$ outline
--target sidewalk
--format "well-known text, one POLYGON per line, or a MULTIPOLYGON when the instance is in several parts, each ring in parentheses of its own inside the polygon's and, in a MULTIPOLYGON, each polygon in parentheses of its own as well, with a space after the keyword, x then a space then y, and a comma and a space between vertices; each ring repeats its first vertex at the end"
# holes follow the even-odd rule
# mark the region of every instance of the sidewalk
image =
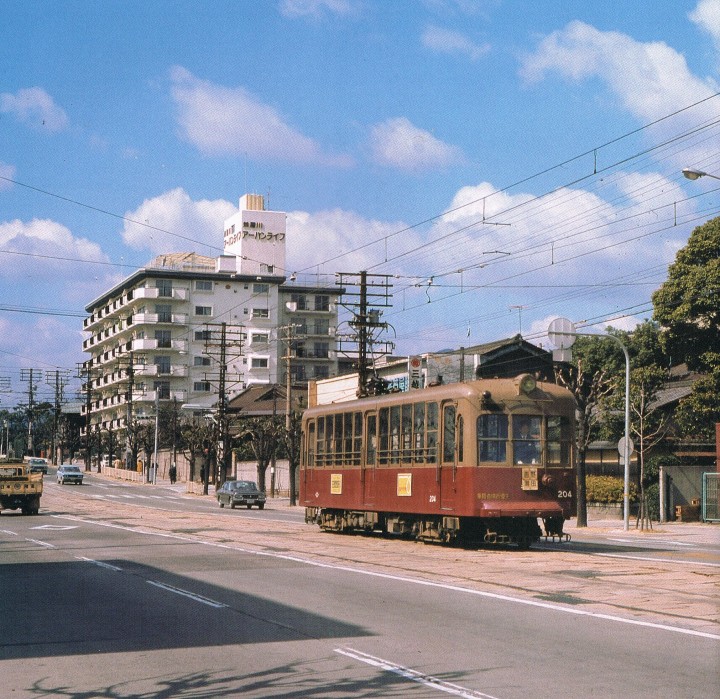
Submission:
POLYGON ((629 522, 629 527, 627 531, 624 530, 624 521, 619 519, 595 520, 589 519, 587 527, 577 527, 575 518, 565 522, 564 531, 569 534, 575 539, 581 537, 584 532, 593 535, 611 534, 615 536, 634 537, 659 537, 668 539, 678 538, 695 543, 701 543, 720 545, 720 523, 671 521, 663 523, 652 522, 652 529, 640 529, 639 524, 636 528, 636 520, 633 516, 629 522))

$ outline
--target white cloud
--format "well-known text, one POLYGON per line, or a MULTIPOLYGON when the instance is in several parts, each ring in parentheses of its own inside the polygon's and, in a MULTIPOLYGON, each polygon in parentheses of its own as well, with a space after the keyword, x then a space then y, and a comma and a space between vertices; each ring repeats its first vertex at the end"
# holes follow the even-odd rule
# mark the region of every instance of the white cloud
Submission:
POLYGON ((234 205, 224 200, 207 200, 193 201, 182 188, 176 188, 161 195, 144 201, 136 210, 127 212, 123 217, 126 219, 122 236, 126 244, 135 249, 146 249, 154 254, 167 253, 173 251, 194 251, 213 256, 220 254, 223 244, 223 221, 237 211, 234 205), (198 249, 208 245, 211 249, 198 249))
POLYGON ((283 0, 280 4, 280 11, 282 15, 289 18, 308 17, 314 19, 318 19, 322 17, 326 14, 342 16, 353 16, 357 15, 359 11, 359 7, 358 3, 351 0, 283 0))
POLYGON ((432 25, 426 28, 422 36, 422 42, 425 47, 430 49, 439 53, 456 54, 465 55, 474 61, 479 59, 490 51, 491 47, 488 43, 478 44, 472 41, 461 33, 432 25))
POLYGON ((704 81, 691 74, 683 56, 663 42, 638 42, 623 33, 600 31, 580 21, 572 21, 564 29, 553 32, 541 41, 536 52, 523 58, 521 74, 530 84, 542 80, 548 73, 555 72, 566 78, 577 81, 593 77, 601 78, 622 101, 627 109, 637 118, 647 122, 674 112, 680 107, 690 105, 709 96, 718 89, 710 80, 704 81))
POLYGON ((695 9, 688 15, 689 19, 695 23, 710 35, 715 43, 716 47, 720 52, 720 0, 700 0, 695 9))
POLYGON ((99 245, 84 238, 74 237, 70 230, 61 224, 48 219, 34 219, 28 222, 17 220, 0 223, 0 248, 8 252, 3 255, 7 263, 0 266, 0 275, 12 278, 24 275, 53 274, 65 272, 70 273, 73 269, 77 272, 77 260, 85 260, 95 262, 104 262, 109 261, 99 245))
POLYGON ((37 129, 45 129, 56 132, 64 130, 68 125, 68 118, 63 109, 56 105, 52 97, 44 89, 37 87, 21 89, 16 94, 6 93, 0 94, 0 112, 12 114, 17 120, 28 124, 37 129))
POLYGON ((450 165, 463 163, 465 159, 460 149, 444 143, 428 132, 413 125, 407 118, 400 117, 391 119, 373 126, 370 137, 370 144, 372 159, 379 164, 408 171, 439 169, 450 165))
POLYGON ((300 163, 316 163, 338 166, 347 166, 351 163, 347 157, 326 155, 314 140, 305 136, 289 124, 281 114, 242 87, 228 88, 197 78, 184 68, 175 66, 171 72, 173 97, 176 103, 178 120, 183 137, 206 155, 246 155, 253 158, 300 163))
MULTIPOLYGON (((290 212, 287 216, 287 261, 294 268, 287 272, 303 270, 314 272, 318 264, 330 260, 320 271, 327 274, 333 274, 339 270, 362 270, 376 264, 379 250, 383 248, 385 238, 406 227, 404 223, 372 220, 366 219, 354 212, 334 209, 312 213, 301 211, 290 212), (353 251, 338 257, 343 251, 353 251)), ((403 244, 412 247, 421 242, 411 232, 403 235, 403 244)), ((397 244, 393 238, 393 247, 397 244)))

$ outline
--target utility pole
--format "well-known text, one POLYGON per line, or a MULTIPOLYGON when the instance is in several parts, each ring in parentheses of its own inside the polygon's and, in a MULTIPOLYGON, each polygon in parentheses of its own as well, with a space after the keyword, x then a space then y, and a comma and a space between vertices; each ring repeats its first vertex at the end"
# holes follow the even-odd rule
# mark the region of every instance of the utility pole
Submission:
POLYGON ((53 425, 51 445, 51 464, 58 464, 56 451, 58 442, 58 425, 60 412, 60 408, 63 397, 64 388, 67 383, 68 375, 67 371, 56 369, 55 371, 46 373, 46 382, 50 385, 54 385, 54 396, 53 425))
POLYGON ((390 354, 395 346, 392 342, 376 340, 374 331, 386 330, 390 324, 380 321, 381 312, 378 307, 392 307, 390 290, 392 286, 389 281, 391 275, 368 274, 365 270, 358 273, 338 273, 337 285, 344 287, 358 287, 357 291, 343 291, 342 298, 359 298, 356 303, 341 302, 344 307, 352 313, 352 319, 348 323, 354 332, 344 335, 338 334, 339 351, 343 351, 343 343, 354 346, 357 354, 358 384, 357 397, 364 397, 381 389, 378 382, 370 379, 370 371, 376 354, 390 354))
POLYGON ((128 359, 129 363, 127 368, 128 384, 126 398, 127 413, 126 414, 126 436, 125 465, 126 469, 134 469, 134 459, 132 437, 131 433, 133 428, 133 403, 134 381, 134 360, 133 351, 130 350, 128 359))
POLYGON ((84 460, 85 464, 85 471, 91 471, 92 426, 91 419, 92 395, 92 365, 93 359, 76 364, 76 377, 83 381, 81 388, 84 388, 85 393, 84 397, 85 401, 85 429, 84 444, 85 456, 84 460))
POLYGON ((218 324, 205 324, 206 330, 205 354, 216 359, 218 370, 211 376, 206 375, 206 379, 216 382, 218 391, 216 433, 214 451, 218 452, 218 446, 222 453, 217 462, 215 484, 226 481, 228 470, 228 457, 230 456, 227 409, 227 392, 229 383, 239 383, 239 375, 234 380, 230 379, 228 372, 228 364, 231 359, 239 358, 242 354, 243 326, 231 325, 224 322, 218 324))
POLYGON ((21 380, 28 381, 28 431, 27 450, 29 455, 34 455, 33 434, 34 400, 34 393, 35 389, 34 380, 34 375, 38 375, 42 378, 42 371, 32 369, 21 369, 21 380))

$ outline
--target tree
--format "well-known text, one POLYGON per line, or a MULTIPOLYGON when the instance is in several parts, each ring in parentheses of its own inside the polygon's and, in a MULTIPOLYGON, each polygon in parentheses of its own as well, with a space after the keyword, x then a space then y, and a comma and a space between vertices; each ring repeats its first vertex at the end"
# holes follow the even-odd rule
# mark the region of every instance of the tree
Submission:
POLYGON ((194 481, 200 480, 203 484, 204 494, 208 494, 210 462, 212 457, 212 448, 215 431, 214 426, 203 419, 193 418, 184 418, 179 423, 180 444, 184 454, 188 460, 190 469, 189 480, 194 481), (198 473, 196 467, 196 460, 199 455, 203 461, 202 471, 198 473))
POLYGON ((297 498, 296 487, 296 475, 299 464, 300 456, 301 434, 301 427, 302 415, 293 410, 290 414, 289 425, 289 429, 286 428, 282 433, 283 441, 289 464, 289 485, 290 505, 296 505, 297 498))
POLYGON ((614 365, 613 347, 601 338, 579 337, 573 346, 573 361, 556 368, 556 381, 572 392, 575 397, 577 406, 576 440, 577 460, 578 461, 576 479, 577 527, 587 527, 586 455, 588 446, 595 436, 600 414, 598 409, 601 402, 613 389, 612 378, 615 370, 614 365))
POLYGON ((266 492, 265 478, 267 469, 278 447, 278 443, 282 435, 283 429, 277 416, 271 417, 262 417, 246 418, 242 420, 240 431, 237 438, 240 442, 246 442, 250 447, 257 461, 258 486, 261 491, 266 492))
POLYGON ((720 216, 694 229, 686 245, 677 253, 675 261, 669 268, 668 278, 652 297, 655 319, 663 326, 662 341, 674 364, 685 362, 691 369, 705 371, 718 367, 720 340, 720 216))
POLYGON ((707 375, 696 381, 692 388, 692 393, 680 402, 675 414, 675 418, 679 427, 685 435, 689 435, 712 443, 715 438, 715 424, 720 422, 720 365, 707 375))

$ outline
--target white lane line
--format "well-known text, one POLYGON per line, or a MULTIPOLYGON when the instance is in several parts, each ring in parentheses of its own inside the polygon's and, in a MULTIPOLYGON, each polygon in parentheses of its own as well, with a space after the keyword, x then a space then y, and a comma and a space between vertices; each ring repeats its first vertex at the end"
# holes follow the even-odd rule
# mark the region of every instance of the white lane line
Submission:
POLYGON ((92 563, 102 568, 111 570, 117 572, 123 572, 121 568, 112 565, 105 562, 80 556, 74 557, 79 560, 92 563))
POLYGON ((646 556, 637 556, 621 554, 599 553, 593 553, 594 556, 622 559, 635 560, 650 562, 667 563, 681 563, 685 565, 693 565, 709 567, 720 568, 720 564, 696 561, 686 561, 678 559, 670 559, 646 556))
POLYGON ((34 539, 30 538, 26 538, 27 541, 31 542, 44 547, 49 548, 56 548, 53 544, 39 540, 34 539))
POLYGON ((201 540, 181 535, 149 531, 108 522, 103 522, 86 519, 73 515, 53 515, 54 517, 122 530, 134 533, 183 541, 194 544, 226 549, 242 553, 278 559, 325 569, 329 569, 439 589, 529 606, 538 607, 573 615, 595 618, 613 622, 649 628, 687 635, 707 638, 720 641, 720 635, 701 631, 595 612, 538 600, 514 597, 497 593, 466 588, 455 585, 344 566, 306 559, 296 556, 274 552, 246 549, 236 545, 201 540))
POLYGON ((194 600, 215 608, 225 608, 227 605, 182 589, 171 586, 166 584, 151 580, 147 580, 148 583, 159 588, 194 600))
POLYGON ((398 675, 404 678, 453 695, 470 699, 498 699, 491 695, 479 692, 451 683, 441 680, 433 676, 424 674, 411 669, 351 648, 337 648, 335 652, 375 667, 398 675))
POLYGON ((18 533, 10 530, 0 530, 0 533, 16 536, 18 536, 18 533))
POLYGON ((661 538, 656 537, 652 538, 652 537, 647 538, 643 537, 642 540, 626 538, 610 538, 607 540, 616 542, 637 544, 640 543, 658 543, 660 544, 694 548, 696 545, 692 543, 666 540, 661 538))

